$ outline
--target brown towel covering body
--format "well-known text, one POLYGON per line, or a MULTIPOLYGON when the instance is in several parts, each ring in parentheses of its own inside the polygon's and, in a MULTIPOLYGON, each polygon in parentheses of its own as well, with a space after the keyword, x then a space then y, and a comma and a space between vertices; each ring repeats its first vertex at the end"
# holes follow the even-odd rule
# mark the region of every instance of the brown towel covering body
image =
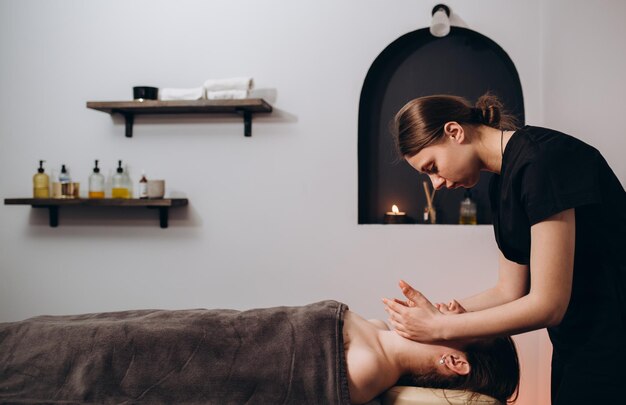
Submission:
POLYGON ((142 310, 68 316, 41 316, 18 322, 0 324, 0 403, 139 403, 162 404, 350 404, 342 333, 343 315, 348 306, 335 301, 323 301, 300 307, 277 307, 244 311, 226 310, 142 310))

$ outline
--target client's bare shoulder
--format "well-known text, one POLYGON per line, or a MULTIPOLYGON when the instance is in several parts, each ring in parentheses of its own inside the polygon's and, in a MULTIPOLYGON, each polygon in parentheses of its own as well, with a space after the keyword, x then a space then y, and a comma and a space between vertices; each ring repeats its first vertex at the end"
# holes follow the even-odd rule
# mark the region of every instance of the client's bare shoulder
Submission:
POLYGON ((382 329, 382 325, 376 325, 368 321, 351 311, 345 312, 343 333, 351 402, 356 403, 366 403, 395 383, 398 378, 397 374, 386 357, 380 338, 380 333, 389 333, 382 329))
POLYGON ((379 329, 387 331, 390 330, 388 325, 383 321, 379 319, 369 319, 368 322, 369 322, 373 325, 379 329))

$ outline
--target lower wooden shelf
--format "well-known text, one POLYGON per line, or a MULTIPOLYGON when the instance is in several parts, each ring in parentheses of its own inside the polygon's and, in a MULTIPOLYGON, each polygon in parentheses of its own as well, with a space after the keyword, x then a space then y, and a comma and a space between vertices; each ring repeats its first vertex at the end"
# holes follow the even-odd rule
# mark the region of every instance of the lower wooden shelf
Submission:
POLYGON ((4 205, 30 205, 35 208, 49 208, 49 223, 51 227, 58 227, 59 207, 63 206, 72 207, 80 206, 95 207, 144 207, 152 209, 158 209, 159 213, 160 228, 168 228, 169 207, 188 206, 188 199, 184 198, 158 199, 85 199, 81 198, 73 199, 39 198, 9 198, 4 200, 4 205))

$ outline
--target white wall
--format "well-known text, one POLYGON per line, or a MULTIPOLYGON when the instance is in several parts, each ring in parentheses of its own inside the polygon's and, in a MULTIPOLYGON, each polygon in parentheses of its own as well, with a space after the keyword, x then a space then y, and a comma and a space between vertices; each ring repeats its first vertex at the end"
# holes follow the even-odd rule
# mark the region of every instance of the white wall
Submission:
MULTIPOLYGON (((155 212, 81 211, 75 213, 61 210, 59 228, 48 228, 46 211, 20 206, 0 206, 0 321, 9 321, 43 313, 62 314, 135 308, 248 307, 301 304, 333 297, 365 316, 385 318, 379 297, 397 295, 396 280, 406 278, 436 301, 477 293, 495 281, 497 252, 491 227, 357 226, 357 118, 360 89, 370 64, 387 45, 406 32, 427 26, 434 2, 400 0, 388 2, 370 0, 320 1, 235 0, 223 1, 62 1, 0 0, 0 195, 4 198, 29 196, 37 159, 46 159, 48 168, 67 163, 84 188, 94 158, 100 159, 107 173, 120 157, 130 164, 135 179, 143 167, 151 178, 165 178, 170 191, 185 193, 190 201, 189 209, 172 211, 169 230, 158 229, 155 212), (231 117, 137 117, 133 139, 125 139, 122 120, 85 108, 85 101, 131 99, 131 86, 188 87, 200 85, 207 78, 254 75, 257 88, 277 89, 274 114, 254 117, 252 138, 243 138, 243 123, 231 117)), ((626 143, 623 129, 606 120, 623 112, 624 52, 612 49, 623 36, 624 5, 617 0, 605 2, 606 8, 579 1, 526 2, 486 0, 480 2, 448 1, 457 21, 493 39, 510 55, 519 72, 525 97, 527 122, 568 130, 601 148, 623 182, 626 177, 626 164, 618 159, 626 143)), ((547 403, 549 347, 542 331, 518 337, 525 371, 519 405, 547 403)))
POLYGON ((581 0, 551 0, 542 7, 545 18, 544 61, 544 109, 545 125, 570 133, 599 149, 624 185, 626 181, 626 161, 623 156, 626 151, 626 130, 620 122, 626 110, 626 46, 623 40, 626 36, 626 2, 618 0, 604 0, 592 3, 581 0))

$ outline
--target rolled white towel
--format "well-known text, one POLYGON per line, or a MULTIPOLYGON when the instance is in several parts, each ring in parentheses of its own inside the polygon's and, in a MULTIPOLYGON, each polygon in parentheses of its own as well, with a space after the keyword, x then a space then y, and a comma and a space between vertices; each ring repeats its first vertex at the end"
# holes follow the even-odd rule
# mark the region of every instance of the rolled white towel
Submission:
POLYGON ((248 94, 248 90, 222 90, 220 91, 207 91, 207 99, 212 100, 238 99, 243 99, 247 98, 248 94))
POLYGON ((198 100, 204 98, 204 87, 198 87, 196 88, 163 88, 159 89, 158 99, 162 100, 198 100))
POLYGON ((250 90, 253 85, 253 81, 252 77, 233 77, 235 78, 217 79, 210 79, 205 81, 204 86, 207 92, 210 91, 235 90, 250 90))

